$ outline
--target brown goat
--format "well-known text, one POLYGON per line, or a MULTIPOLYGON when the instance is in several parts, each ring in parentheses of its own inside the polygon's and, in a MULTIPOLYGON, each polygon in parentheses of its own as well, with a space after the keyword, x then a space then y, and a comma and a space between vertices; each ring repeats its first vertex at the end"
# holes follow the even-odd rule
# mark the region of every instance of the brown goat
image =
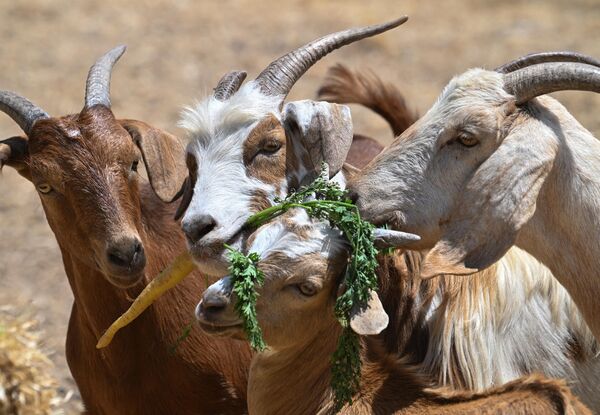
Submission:
MULTIPOLYGON (((339 233, 323 223, 312 222, 303 211, 287 214, 262 227, 248 238, 249 249, 262 256, 258 266, 264 273, 264 282, 258 290, 257 315, 268 349, 255 355, 250 370, 248 390, 248 405, 250 414, 334 414, 330 362, 342 330, 333 310, 347 263, 347 247, 339 233)), ((386 352, 380 343, 380 339, 366 336, 379 333, 387 324, 388 318, 376 293, 372 293, 368 307, 352 309, 349 326, 362 337, 361 348, 361 390, 353 396, 353 405, 342 407, 341 414, 590 414, 589 410, 574 397, 562 381, 552 381, 539 376, 529 376, 480 393, 458 392, 428 388, 429 383, 418 375, 412 366, 386 352)), ((226 277, 209 287, 196 311, 201 326, 214 334, 225 336, 243 336, 243 327, 235 310, 235 296, 232 292, 231 277, 226 277)))
POLYGON ((67 360, 86 407, 86 414, 238 414, 246 412, 247 373, 251 353, 245 344, 236 340, 210 338, 199 330, 192 330, 188 338, 177 344, 185 328, 193 319, 193 307, 203 288, 203 279, 197 273, 161 298, 133 324, 121 333, 107 349, 96 350, 96 342, 105 329, 128 308, 132 300, 185 246, 178 224, 173 221, 174 208, 159 199, 171 199, 181 184, 181 178, 171 175, 177 164, 183 162, 183 147, 176 137, 138 121, 116 119, 111 111, 108 93, 111 68, 125 50, 117 47, 100 59, 89 71, 85 106, 79 114, 53 118, 23 98, 11 93, 0 92, 0 109, 9 114, 25 131, 27 137, 14 137, 0 142, 0 165, 12 166, 36 186, 49 224, 57 239, 74 299, 66 343, 67 360), (135 172, 141 156, 144 161, 152 187, 135 172))

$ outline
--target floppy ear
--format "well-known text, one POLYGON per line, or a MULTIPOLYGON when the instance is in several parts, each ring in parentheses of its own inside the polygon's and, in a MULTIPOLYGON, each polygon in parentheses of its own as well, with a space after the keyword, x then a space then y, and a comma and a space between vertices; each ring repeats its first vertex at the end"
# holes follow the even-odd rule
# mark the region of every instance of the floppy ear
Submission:
POLYGON ((331 177, 338 173, 342 167, 347 156, 353 137, 352 121, 349 107, 331 103, 306 100, 287 103, 283 109, 283 124, 287 134, 291 139, 294 152, 305 168, 306 174, 300 178, 301 183, 313 180, 320 171, 322 162, 328 163, 331 177))
POLYGON ((501 258, 515 242, 519 231, 529 220, 535 212, 538 195, 545 180, 552 168, 557 149, 557 140, 550 128, 541 122, 529 120, 510 133, 495 152, 478 168, 466 186, 455 206, 442 238, 425 257, 421 278, 428 278, 442 274, 470 274, 486 268, 501 258))
POLYGON ((16 136, 0 141, 0 171, 5 165, 15 169, 21 175, 31 181, 31 176, 28 163, 29 156, 28 143, 28 138, 21 136, 16 136))
POLYGON ((378 295, 375 291, 371 291, 371 297, 365 306, 361 307, 355 304, 350 312, 350 326, 354 332, 360 335, 374 335, 378 334, 388 326, 389 318, 383 307, 378 295))
POLYGON ((152 188, 159 198, 165 202, 171 202, 177 198, 187 175, 187 168, 185 162, 185 148, 182 142, 175 136, 137 120, 119 120, 120 124, 126 129, 142 152, 143 158, 152 188))

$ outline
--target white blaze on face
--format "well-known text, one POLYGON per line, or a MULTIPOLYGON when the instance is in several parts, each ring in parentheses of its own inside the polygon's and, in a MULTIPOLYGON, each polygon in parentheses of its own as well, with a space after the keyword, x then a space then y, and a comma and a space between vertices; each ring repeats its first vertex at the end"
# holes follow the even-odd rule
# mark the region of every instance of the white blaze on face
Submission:
POLYGON ((257 252, 262 259, 267 258, 272 252, 280 252, 290 259, 295 259, 315 253, 319 253, 325 258, 338 254, 341 249, 345 249, 346 242, 340 231, 333 229, 325 222, 319 222, 310 219, 305 210, 299 208, 280 217, 258 229, 248 240, 248 252, 257 252))

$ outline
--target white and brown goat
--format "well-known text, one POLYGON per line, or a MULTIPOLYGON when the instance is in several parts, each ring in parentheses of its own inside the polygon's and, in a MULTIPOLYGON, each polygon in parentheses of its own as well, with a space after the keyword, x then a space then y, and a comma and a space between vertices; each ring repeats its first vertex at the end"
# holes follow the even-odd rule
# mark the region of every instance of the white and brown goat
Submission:
POLYGON ((240 248, 246 237, 242 227, 249 216, 271 205, 275 197, 283 196, 290 190, 315 178, 323 161, 329 163, 332 174, 341 170, 353 138, 350 111, 346 106, 308 100, 284 103, 285 98, 296 81, 318 60, 332 51, 345 45, 395 28, 406 21, 405 17, 386 24, 347 30, 325 36, 283 56, 273 62, 254 80, 242 85, 246 72, 230 72, 221 79, 213 95, 185 112, 180 125, 188 131, 187 161, 189 174, 179 212, 183 216, 182 227, 187 237, 190 252, 201 270, 211 275, 220 276, 226 274, 228 266, 224 242, 240 248))

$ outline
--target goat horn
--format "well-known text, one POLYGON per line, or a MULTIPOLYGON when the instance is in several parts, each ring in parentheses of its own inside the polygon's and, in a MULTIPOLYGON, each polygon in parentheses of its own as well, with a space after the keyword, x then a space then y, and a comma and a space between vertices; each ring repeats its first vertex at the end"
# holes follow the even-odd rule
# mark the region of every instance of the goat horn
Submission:
POLYGON ((561 90, 576 90, 600 92, 600 68, 586 64, 576 63, 571 62, 567 63, 562 62, 560 63, 547 63, 530 66, 504 75, 504 87, 507 92, 515 96, 517 106, 522 104, 538 96, 561 90))
POLYGON ((220 101, 224 101, 231 97, 234 93, 238 91, 247 74, 245 71, 230 71, 223 76, 218 83, 214 90, 214 97, 220 101))
POLYGON ((594 58, 580 53, 567 51, 559 51, 555 52, 546 52, 529 54, 519 58, 501 66, 497 67, 494 71, 505 74, 530 66, 543 63, 556 62, 570 62, 583 63, 600 67, 600 61, 594 58))
POLYGON ((96 105, 102 105, 110 109, 110 85, 111 73, 114 65, 123 54, 127 48, 124 44, 111 50, 98 59, 93 66, 89 70, 86 82, 85 108, 89 108, 96 105))
POLYGON ((374 244, 379 248, 387 248, 392 247, 396 248, 409 247, 422 239, 417 235, 409 233, 398 231, 380 228, 376 228, 373 232, 374 244))
POLYGON ((47 113, 27 99, 9 91, 0 91, 0 110, 10 116, 20 127, 27 135, 29 135, 33 126, 38 119, 50 118, 47 113))
POLYGON ((286 96, 297 81, 313 64, 334 50, 356 41, 382 33, 399 26, 408 20, 407 16, 402 17, 387 23, 365 27, 349 29, 324 36, 284 55, 271 63, 259 74, 255 81, 259 86, 262 92, 270 96, 286 96))

